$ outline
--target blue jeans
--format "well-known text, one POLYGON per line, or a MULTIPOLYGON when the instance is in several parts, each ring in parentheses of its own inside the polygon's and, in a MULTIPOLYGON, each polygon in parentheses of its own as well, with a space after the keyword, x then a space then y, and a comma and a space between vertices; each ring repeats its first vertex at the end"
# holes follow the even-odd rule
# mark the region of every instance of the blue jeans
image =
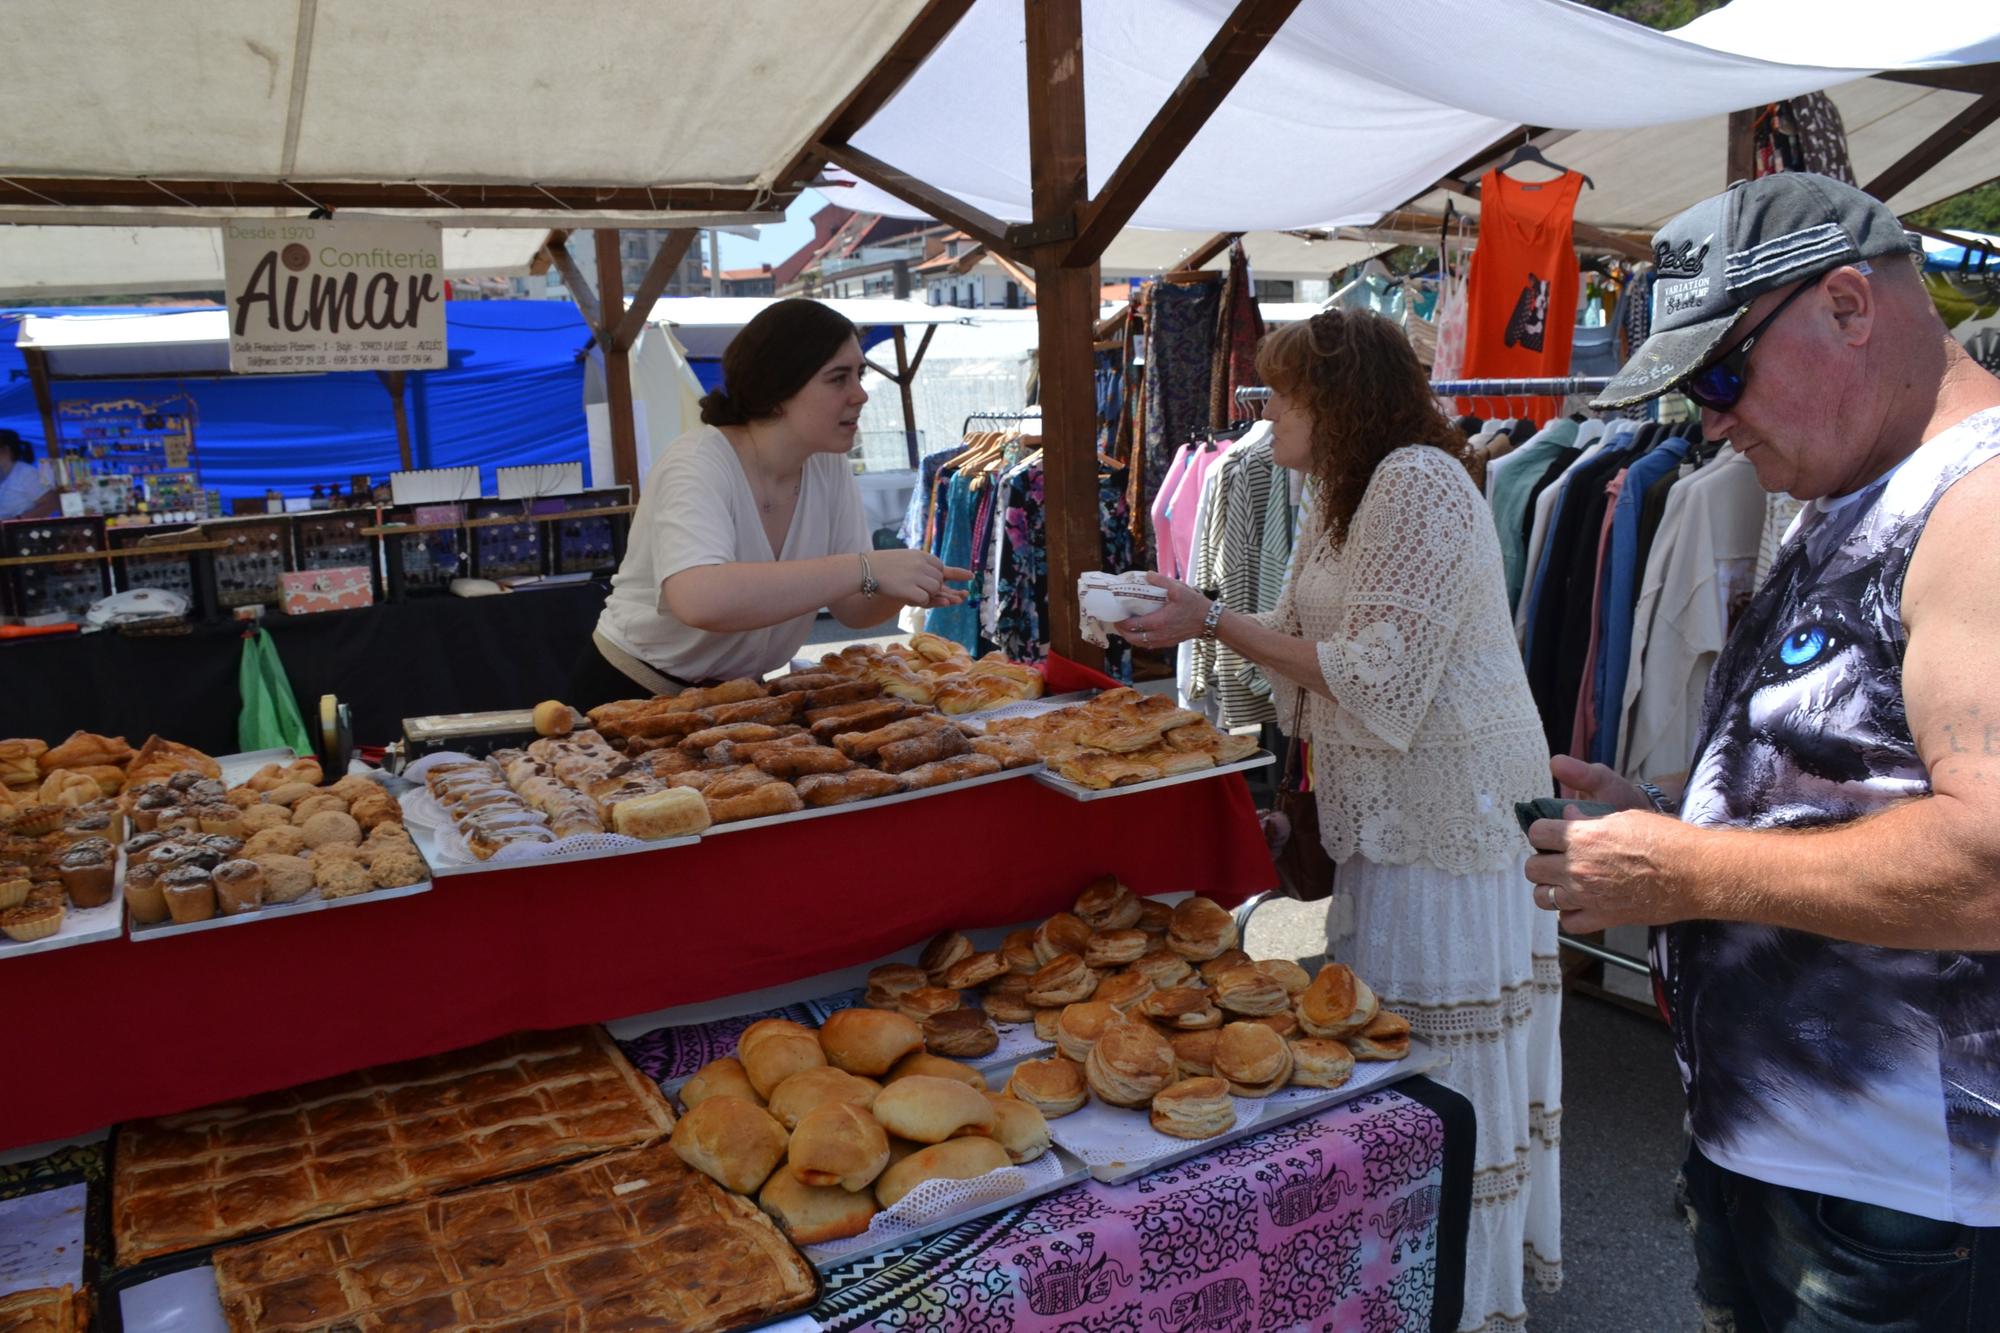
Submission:
POLYGON ((1978 1228, 1759 1181, 1717 1166, 1691 1145, 1683 1170, 1697 1262, 1696 1287, 1705 1329, 1723 1333, 1983 1333, 2000 1328, 2000 1228, 1978 1228))

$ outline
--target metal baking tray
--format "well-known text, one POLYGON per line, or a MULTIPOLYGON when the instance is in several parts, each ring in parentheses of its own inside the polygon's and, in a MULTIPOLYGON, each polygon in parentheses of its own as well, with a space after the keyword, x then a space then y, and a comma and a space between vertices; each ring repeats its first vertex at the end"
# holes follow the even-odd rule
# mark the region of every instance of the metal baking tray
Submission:
POLYGON ((64 919, 56 934, 40 940, 22 943, 0 935, 0 960, 116 939, 123 933, 123 892, 125 853, 121 847, 117 853, 113 895, 109 902, 99 907, 80 910, 71 907, 66 910, 64 919))
POLYGON ((928 788, 777 815, 711 825, 702 835, 706 837, 851 813, 953 793, 1018 778, 1043 775, 1043 767, 1039 763, 928 788))
POLYGON ((1038 770, 1037 781, 1078 801, 1091 801, 1140 794, 1172 786, 1211 779, 1228 774, 1243 772, 1276 764, 1276 756, 1268 751, 1260 750, 1248 758, 1228 764, 1134 784, 1101 789, 1088 788, 1060 777, 1049 770, 1038 770))

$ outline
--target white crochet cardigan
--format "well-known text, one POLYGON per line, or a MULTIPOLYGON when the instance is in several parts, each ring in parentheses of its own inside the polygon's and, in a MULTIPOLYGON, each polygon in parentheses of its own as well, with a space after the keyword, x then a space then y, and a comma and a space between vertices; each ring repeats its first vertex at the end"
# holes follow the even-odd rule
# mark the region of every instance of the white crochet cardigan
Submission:
MULTIPOLYGON (((1311 495, 1281 599, 1262 619, 1273 628, 1313 641, 1332 700, 1307 693, 1304 722, 1313 750, 1313 773, 1323 844, 1336 863, 1358 854, 1379 865, 1425 863, 1452 874, 1511 867, 1529 850, 1513 813, 1514 802, 1550 793, 1549 753, 1515 640, 1504 584, 1502 558, 1489 508, 1461 464, 1436 448, 1412 445, 1391 453, 1376 469, 1342 547, 1335 553, 1323 539, 1323 521, 1311 495)), ((1270 672, 1279 726, 1290 727, 1301 690, 1270 672)))

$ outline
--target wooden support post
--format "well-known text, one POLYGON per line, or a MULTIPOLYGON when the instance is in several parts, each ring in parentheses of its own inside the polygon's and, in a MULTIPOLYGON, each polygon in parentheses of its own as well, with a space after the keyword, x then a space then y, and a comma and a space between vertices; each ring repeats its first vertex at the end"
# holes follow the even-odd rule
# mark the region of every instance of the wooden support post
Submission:
POLYGON ((912 384, 912 369, 908 356, 905 326, 899 324, 893 327, 893 340, 897 372, 894 378, 899 389, 905 426, 907 459, 911 468, 918 468, 920 460, 920 446, 916 424, 912 384))
POLYGON ((1103 544, 1098 501, 1093 342, 1098 303, 1095 263, 1064 267, 1075 218, 1087 199, 1083 40, 1079 0, 1025 0, 1029 135, 1034 231, 1051 237, 1028 254, 1036 273, 1048 568, 1049 631, 1053 650, 1086 665, 1102 667, 1102 652, 1081 639, 1076 583, 1079 574, 1101 568, 1103 544))
POLYGON ((378 376, 391 396, 393 416, 396 430, 402 470, 409 471, 414 469, 410 430, 405 393, 407 372, 400 370, 377 372, 378 376))
POLYGON ((45 435, 42 457, 51 462, 57 457, 59 442, 55 410, 45 351, 39 348, 22 348, 21 353, 27 367, 37 407, 43 423, 45 435))
POLYGON ((608 333, 623 325, 624 304, 619 231, 614 228, 594 232, 600 300, 599 347, 604 361, 614 484, 627 486, 636 501, 641 479, 637 474, 636 440, 628 349, 614 346, 608 333))
POLYGON ((1759 107, 1730 112, 1727 122, 1725 187, 1739 180, 1747 181, 1755 178, 1755 125, 1759 107))
POLYGON ((2000 118, 2000 91, 1986 95, 1966 108, 1866 184, 1865 193, 1885 202, 1911 184, 2000 118))
POLYGON ((660 249, 655 255, 635 294, 632 306, 619 318, 607 317, 604 334, 621 352, 629 351, 644 328, 655 304, 697 238, 698 232, 693 229, 677 229, 669 232, 660 249))
POLYGON ((602 321, 598 303, 593 288, 567 249, 566 240, 558 240, 554 232, 542 251, 549 256, 588 326, 601 337, 602 321))

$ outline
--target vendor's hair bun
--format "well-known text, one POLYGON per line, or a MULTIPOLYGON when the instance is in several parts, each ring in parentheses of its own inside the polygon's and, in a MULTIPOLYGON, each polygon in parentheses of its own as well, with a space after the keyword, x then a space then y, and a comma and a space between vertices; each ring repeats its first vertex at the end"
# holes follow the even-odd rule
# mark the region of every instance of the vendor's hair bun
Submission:
POLYGON ((716 426, 747 424, 748 417, 731 399, 725 391, 718 389, 705 395, 700 401, 700 419, 704 424, 716 426))

